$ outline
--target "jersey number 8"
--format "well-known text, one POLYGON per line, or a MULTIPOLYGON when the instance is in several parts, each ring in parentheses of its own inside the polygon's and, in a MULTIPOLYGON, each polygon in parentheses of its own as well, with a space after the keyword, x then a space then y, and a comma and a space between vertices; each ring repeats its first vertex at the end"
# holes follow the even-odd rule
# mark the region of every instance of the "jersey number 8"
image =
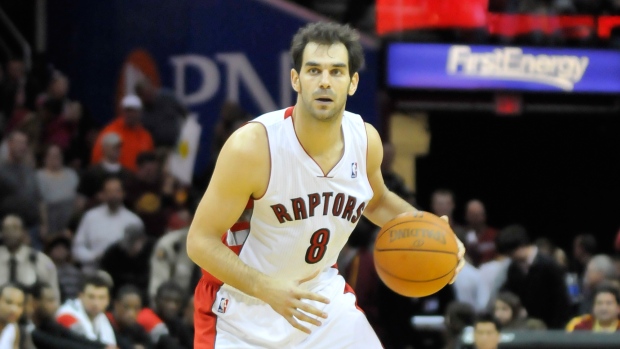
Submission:
POLYGON ((327 228, 323 228, 314 232, 311 237, 310 241, 310 245, 307 250, 305 260, 309 264, 314 264, 320 261, 325 255, 330 236, 330 232, 327 228))

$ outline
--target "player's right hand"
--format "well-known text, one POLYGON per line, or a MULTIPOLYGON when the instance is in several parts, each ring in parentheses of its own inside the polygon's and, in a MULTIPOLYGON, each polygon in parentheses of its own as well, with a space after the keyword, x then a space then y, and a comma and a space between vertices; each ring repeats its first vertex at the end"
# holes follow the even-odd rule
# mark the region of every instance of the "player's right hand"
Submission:
POLYGON ((316 274, 311 277, 296 281, 285 280, 281 279, 272 279, 272 281, 262 286, 261 299, 272 307, 277 313, 281 315, 294 327, 303 332, 310 334, 311 330, 299 323, 302 321, 317 326, 321 325, 320 321, 310 316, 312 315, 325 319, 328 314, 303 301, 305 299, 316 301, 327 304, 329 303, 329 299, 316 293, 307 291, 299 287, 302 283, 313 278, 316 274))

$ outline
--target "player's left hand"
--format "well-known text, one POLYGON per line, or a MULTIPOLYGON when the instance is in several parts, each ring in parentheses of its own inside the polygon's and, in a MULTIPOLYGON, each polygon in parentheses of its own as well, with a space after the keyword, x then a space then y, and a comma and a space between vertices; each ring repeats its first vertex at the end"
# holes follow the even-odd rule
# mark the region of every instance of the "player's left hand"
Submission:
MULTIPOLYGON (((458 264, 453 278, 450 282, 450 285, 454 283, 460 271, 462 270, 465 265, 465 261, 464 257, 465 253, 466 250, 464 245, 460 240, 459 238, 455 236, 457 242, 458 248, 458 264)), ((449 223, 449 218, 446 216, 439 217, 449 223)))

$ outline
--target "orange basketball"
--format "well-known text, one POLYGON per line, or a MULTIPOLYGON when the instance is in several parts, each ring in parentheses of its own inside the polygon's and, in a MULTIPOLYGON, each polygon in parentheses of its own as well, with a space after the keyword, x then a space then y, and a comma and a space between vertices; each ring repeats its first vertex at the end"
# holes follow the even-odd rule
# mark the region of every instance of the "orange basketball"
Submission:
POLYGON ((458 247, 455 236, 448 223, 435 215, 427 212, 419 212, 401 216, 390 221, 383 226, 376 239, 374 250, 374 261, 377 272, 382 281, 393 291, 404 296, 413 297, 421 297, 430 295, 439 291, 453 278, 458 262, 458 247))

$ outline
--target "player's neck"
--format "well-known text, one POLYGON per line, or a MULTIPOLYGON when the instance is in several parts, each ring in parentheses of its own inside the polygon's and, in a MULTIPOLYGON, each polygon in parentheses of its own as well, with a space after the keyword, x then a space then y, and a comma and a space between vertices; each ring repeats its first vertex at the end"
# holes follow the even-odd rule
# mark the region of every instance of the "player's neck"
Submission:
POLYGON ((341 126, 342 120, 342 113, 329 121, 321 121, 314 119, 310 114, 305 114, 301 107, 296 106, 293 113, 294 126, 296 134, 303 148, 312 156, 321 155, 332 150, 335 145, 343 142, 343 138, 341 126))

